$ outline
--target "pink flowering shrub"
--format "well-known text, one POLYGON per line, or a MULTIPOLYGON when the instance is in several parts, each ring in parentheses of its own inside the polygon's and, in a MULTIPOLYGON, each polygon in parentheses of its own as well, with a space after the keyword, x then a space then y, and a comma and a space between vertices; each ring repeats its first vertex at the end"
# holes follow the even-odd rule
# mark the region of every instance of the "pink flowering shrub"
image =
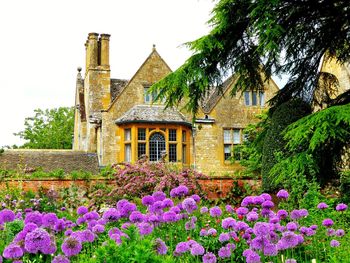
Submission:
POLYGON ((196 193, 204 197, 204 193, 197 181, 200 178, 206 178, 206 176, 200 173, 188 168, 180 170, 176 170, 168 164, 160 162, 153 163, 149 162, 138 162, 134 164, 126 164, 122 166, 118 165, 114 166, 116 171, 114 175, 115 179, 116 185, 109 195, 118 196, 140 196, 149 195, 157 191, 161 191, 169 193, 170 190, 180 185, 184 185, 188 187, 190 193, 196 193))

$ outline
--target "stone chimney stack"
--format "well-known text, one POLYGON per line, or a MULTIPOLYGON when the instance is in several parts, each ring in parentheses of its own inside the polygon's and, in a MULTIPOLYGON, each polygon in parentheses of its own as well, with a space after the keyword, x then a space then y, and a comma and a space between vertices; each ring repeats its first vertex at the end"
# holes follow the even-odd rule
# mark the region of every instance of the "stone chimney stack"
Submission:
POLYGON ((91 68, 96 68, 98 65, 98 34, 96 33, 89 33, 88 35, 88 39, 86 43, 86 60, 87 58, 86 68, 87 70, 91 68))
POLYGON ((99 65, 104 69, 108 70, 109 68, 110 70, 109 59, 109 43, 110 35, 108 34, 101 34, 100 36, 99 43, 99 47, 100 56, 99 54, 100 61, 99 65))

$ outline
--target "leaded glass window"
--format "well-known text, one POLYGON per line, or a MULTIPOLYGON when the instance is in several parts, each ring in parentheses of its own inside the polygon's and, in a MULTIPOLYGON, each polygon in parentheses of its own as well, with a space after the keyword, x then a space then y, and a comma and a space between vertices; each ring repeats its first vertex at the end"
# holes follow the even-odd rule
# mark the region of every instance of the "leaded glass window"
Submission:
POLYGON ((169 141, 177 141, 176 134, 177 130, 175 129, 169 129, 169 141))
POLYGON ((137 146, 138 150, 137 148, 138 159, 140 159, 141 156, 146 154, 146 143, 138 143, 138 148, 137 146))
POLYGON ((177 144, 169 144, 169 162, 176 162, 177 160, 177 144))
POLYGON ((138 140, 141 141, 145 141, 146 139, 146 129, 144 128, 138 128, 138 140))
POLYGON ((150 161, 157 161, 161 159, 161 155, 163 151, 164 152, 166 148, 166 144, 164 135, 158 132, 156 132, 150 136, 149 143, 149 155, 150 161))
POLYGON ((131 144, 125 144, 125 162, 131 162, 131 144))

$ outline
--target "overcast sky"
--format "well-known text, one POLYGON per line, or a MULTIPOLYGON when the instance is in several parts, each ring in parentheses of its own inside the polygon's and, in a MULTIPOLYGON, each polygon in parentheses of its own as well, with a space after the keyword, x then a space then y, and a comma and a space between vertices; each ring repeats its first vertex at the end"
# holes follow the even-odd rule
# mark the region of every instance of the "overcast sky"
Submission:
POLYGON ((178 68, 191 54, 185 47, 180 47, 183 43, 197 39, 211 30, 206 23, 210 17, 210 13, 215 4, 212 0, 64 0, 57 1, 45 0, 12 0, 0 2, 0 24, 2 29, 0 39, 0 87, 1 91, 0 102, 1 121, 0 136, 0 147, 4 145, 23 144, 21 140, 12 133, 24 130, 24 117, 33 116, 33 110, 37 108, 42 109, 74 105, 76 70, 78 66, 84 67, 85 51, 84 44, 89 32, 106 33, 111 34, 110 45, 110 55, 111 77, 130 79, 152 50, 152 44, 156 44, 157 50, 173 71, 178 68))

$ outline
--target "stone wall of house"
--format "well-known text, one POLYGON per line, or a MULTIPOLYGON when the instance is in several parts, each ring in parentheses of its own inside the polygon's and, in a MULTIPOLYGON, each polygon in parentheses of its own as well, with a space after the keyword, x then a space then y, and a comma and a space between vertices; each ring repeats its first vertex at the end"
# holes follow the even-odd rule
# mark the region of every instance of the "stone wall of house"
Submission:
POLYGON ((0 169, 17 170, 20 172, 31 171, 40 168, 47 172, 62 169, 67 173, 75 170, 76 171, 82 170, 96 174, 99 172, 98 158, 96 153, 89 153, 81 151, 63 150, 7 150, 2 154, 0 154, 0 169))

